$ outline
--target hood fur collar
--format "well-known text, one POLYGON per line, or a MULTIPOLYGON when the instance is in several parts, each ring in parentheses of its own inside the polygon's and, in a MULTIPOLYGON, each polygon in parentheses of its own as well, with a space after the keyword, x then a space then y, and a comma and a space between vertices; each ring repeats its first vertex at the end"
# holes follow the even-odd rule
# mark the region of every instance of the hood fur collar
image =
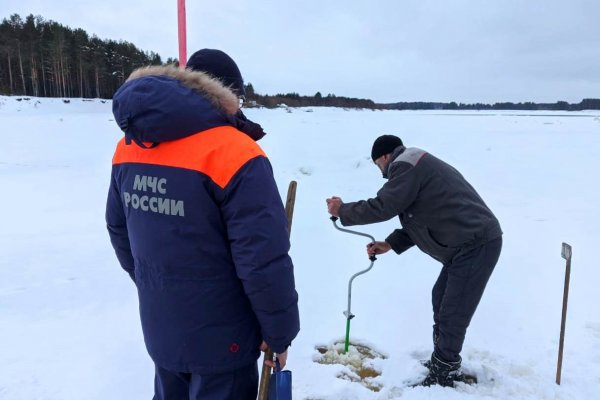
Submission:
POLYGON ((165 76, 170 77, 179 81, 184 85, 192 89, 205 97, 216 107, 224 111, 229 115, 233 115, 237 113, 239 109, 239 101, 236 95, 228 88, 222 84, 222 82, 206 73, 198 71, 184 70, 169 64, 168 66, 152 66, 140 68, 133 71, 127 80, 127 82, 140 78, 148 76, 165 76))

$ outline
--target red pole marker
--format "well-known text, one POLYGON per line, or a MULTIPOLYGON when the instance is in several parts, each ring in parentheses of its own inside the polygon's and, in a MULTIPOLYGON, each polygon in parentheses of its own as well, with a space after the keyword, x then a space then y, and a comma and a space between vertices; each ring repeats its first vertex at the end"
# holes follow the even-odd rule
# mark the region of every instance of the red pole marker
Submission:
POLYGON ((185 0, 178 0, 178 32, 179 54, 179 64, 181 69, 185 69, 186 65, 187 55, 187 49, 186 26, 186 17, 185 0))

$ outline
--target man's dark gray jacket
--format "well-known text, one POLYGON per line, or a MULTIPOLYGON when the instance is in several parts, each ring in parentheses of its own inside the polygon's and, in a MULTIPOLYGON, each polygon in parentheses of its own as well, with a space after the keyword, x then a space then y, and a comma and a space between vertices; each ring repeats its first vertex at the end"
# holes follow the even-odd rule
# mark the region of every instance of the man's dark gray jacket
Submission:
POLYGON ((344 226, 368 224, 388 220, 395 216, 399 216, 402 226, 386 238, 394 251, 399 254, 416 244, 422 251, 444 264, 449 263, 459 251, 475 248, 502 235, 499 222, 475 190, 455 168, 426 152, 420 149, 400 147, 394 150, 385 175, 389 179, 378 192, 376 197, 368 200, 342 204, 338 214, 344 226))

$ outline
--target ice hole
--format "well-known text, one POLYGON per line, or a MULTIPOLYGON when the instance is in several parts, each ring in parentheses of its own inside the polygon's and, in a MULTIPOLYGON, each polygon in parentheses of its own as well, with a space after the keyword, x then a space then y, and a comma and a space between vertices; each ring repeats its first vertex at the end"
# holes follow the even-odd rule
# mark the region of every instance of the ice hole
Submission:
POLYGON ((358 383, 375 392, 379 392, 383 385, 376 379, 381 375, 381 371, 372 362, 377 359, 386 359, 384 355, 369 347, 363 344, 349 343, 348 353, 344 354, 345 342, 339 341, 327 346, 316 346, 316 349, 319 354, 314 358, 315 362, 322 364, 338 364, 347 366, 349 370, 344 371, 337 375, 338 378, 358 383))

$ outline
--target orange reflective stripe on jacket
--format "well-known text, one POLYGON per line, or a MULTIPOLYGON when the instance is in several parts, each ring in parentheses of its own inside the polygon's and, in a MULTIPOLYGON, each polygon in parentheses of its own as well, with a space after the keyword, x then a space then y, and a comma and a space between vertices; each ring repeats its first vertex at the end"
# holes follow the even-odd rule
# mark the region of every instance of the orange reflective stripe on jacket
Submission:
POLYGON ((152 149, 144 149, 133 143, 127 146, 124 137, 118 144, 113 159, 113 165, 128 163, 135 163, 159 165, 198 171, 208 176, 220 187, 224 188, 241 167, 250 160, 258 156, 266 156, 262 149, 248 136, 234 128, 229 126, 224 126, 207 130, 178 140, 160 143, 160 145, 152 149))

